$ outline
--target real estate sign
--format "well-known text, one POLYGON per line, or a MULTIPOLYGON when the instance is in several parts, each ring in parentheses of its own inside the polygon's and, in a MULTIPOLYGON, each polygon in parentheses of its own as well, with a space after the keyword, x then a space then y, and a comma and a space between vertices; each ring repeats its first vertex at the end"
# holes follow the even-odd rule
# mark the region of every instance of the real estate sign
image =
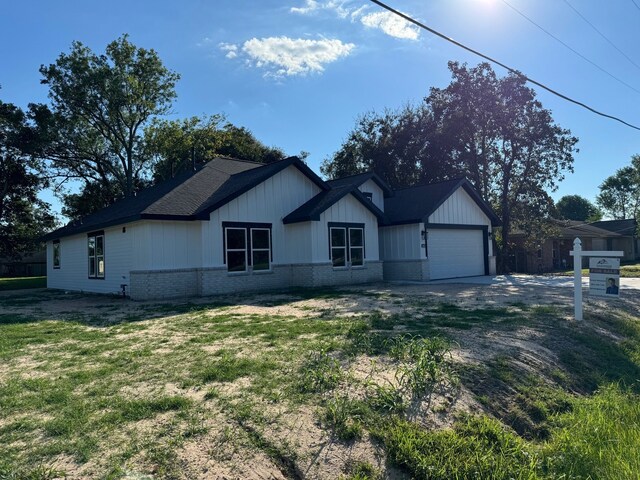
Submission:
POLYGON ((620 258, 594 257, 590 257, 589 262, 589 273, 590 277, 589 284, 589 291, 591 295, 609 297, 619 297, 620 263, 620 258))

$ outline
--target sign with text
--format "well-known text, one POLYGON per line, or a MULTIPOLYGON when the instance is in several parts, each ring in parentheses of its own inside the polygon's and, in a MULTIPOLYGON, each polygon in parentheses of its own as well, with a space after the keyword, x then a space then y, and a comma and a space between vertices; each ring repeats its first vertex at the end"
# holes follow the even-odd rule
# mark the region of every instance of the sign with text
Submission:
POLYGON ((619 297, 620 263, 620 258, 594 257, 590 257, 589 262, 589 273, 590 277, 589 284, 589 291, 591 295, 609 297, 619 297))

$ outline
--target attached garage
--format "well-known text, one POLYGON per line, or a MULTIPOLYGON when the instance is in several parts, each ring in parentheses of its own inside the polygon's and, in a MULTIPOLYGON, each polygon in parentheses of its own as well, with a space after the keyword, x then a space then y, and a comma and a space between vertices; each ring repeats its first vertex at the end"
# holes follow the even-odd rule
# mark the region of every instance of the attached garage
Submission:
POLYGON ((427 255, 431 280, 476 276, 488 275, 486 263, 487 255, 485 241, 486 235, 482 229, 427 229, 427 255))
POLYGON ((379 228, 380 256, 383 260, 384 278, 388 280, 402 280, 425 281, 496 274, 496 263, 492 242, 493 230, 501 221, 465 179, 457 179, 434 184, 412 187, 394 191, 391 196, 385 197, 384 210, 386 221, 379 228))

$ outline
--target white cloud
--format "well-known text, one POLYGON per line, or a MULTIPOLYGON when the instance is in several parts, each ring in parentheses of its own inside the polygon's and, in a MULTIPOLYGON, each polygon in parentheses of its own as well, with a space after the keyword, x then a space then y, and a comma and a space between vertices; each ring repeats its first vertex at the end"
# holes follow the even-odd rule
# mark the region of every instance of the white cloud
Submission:
POLYGON ((305 0, 304 6, 300 7, 292 7, 289 12, 304 15, 311 15, 323 10, 333 11, 340 19, 349 19, 353 22, 359 20, 365 27, 381 29, 385 34, 393 37, 404 39, 417 40, 420 34, 419 28, 400 17, 390 12, 377 12, 365 14, 369 7, 368 5, 363 5, 359 2, 355 2, 348 0, 327 0, 323 1, 315 0, 305 0))
POLYGON ((217 46, 224 52, 226 52, 226 58, 233 59, 237 57, 238 53, 238 46, 234 44, 225 43, 221 43, 217 46))
POLYGON ((313 14, 321 10, 327 10, 335 12, 340 18, 346 18, 354 10, 344 6, 346 1, 332 0, 321 2, 314 0, 305 0, 305 3, 303 7, 292 7, 289 12, 304 15, 313 14))
POLYGON ((301 39, 283 37, 253 38, 245 42, 240 49, 235 44, 220 44, 220 49, 227 52, 227 58, 234 58, 242 53, 249 65, 267 70, 265 77, 279 77, 301 75, 305 75, 309 73, 322 73, 326 65, 350 54, 356 46, 351 43, 344 43, 337 39, 321 39, 317 40, 301 39))
POLYGON ((418 27, 411 24, 402 18, 390 12, 376 12, 362 16, 360 20, 367 27, 380 29, 385 33, 393 37, 405 39, 416 40, 418 39, 420 33, 418 27))

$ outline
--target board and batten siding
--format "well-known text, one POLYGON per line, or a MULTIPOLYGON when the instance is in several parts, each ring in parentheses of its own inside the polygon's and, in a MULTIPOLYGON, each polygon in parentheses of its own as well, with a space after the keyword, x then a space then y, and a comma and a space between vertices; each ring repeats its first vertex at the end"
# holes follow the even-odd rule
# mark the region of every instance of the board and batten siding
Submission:
POLYGON ((88 246, 87 233, 60 238, 60 269, 53 269, 53 242, 47 242, 47 287, 58 289, 99 293, 121 293, 121 284, 129 284, 129 274, 132 262, 132 242, 136 226, 131 224, 104 229, 105 247, 105 279, 88 279, 88 246), (126 232, 121 230, 126 226, 126 232))
POLYGON ((289 264, 293 262, 310 262, 308 245, 298 241, 308 237, 304 226, 291 228, 282 223, 283 218, 320 192, 320 188, 294 166, 289 166, 210 214, 210 222, 204 222, 202 230, 202 266, 207 267, 224 266, 222 222, 247 222, 272 224, 272 242, 273 264, 289 264), (291 231, 296 236, 296 241, 288 236, 291 231))
POLYGON ((312 262, 317 263, 330 262, 328 222, 354 223, 363 223, 365 227, 365 261, 379 261, 378 224, 377 217, 352 195, 348 194, 333 205, 320 215, 320 221, 315 221, 311 222, 311 242, 312 262))
POLYGON ((143 221, 136 224, 132 237, 132 243, 133 253, 131 270, 179 269, 184 268, 196 268, 201 266, 202 256, 202 221, 165 221, 154 220, 150 221, 143 221))
MULTIPOLYGON (((488 232, 492 233, 491 221, 478 205, 461 186, 441 205, 429 216, 428 223, 441 224, 468 225, 486 225, 488 228, 488 232)), ((493 256, 493 249, 492 242, 489 242, 489 256, 493 256)))
POLYGON ((377 207, 382 211, 384 211, 384 194, 381 188, 371 179, 370 179, 360 185, 359 190, 362 192, 368 192, 372 193, 372 201, 376 207, 377 207))
POLYGON ((477 204, 463 188, 459 188, 451 194, 443 204, 438 207, 429 217, 428 222, 433 223, 467 225, 488 225, 491 232, 491 221, 477 204))
POLYGON ((421 246, 424 242, 421 237, 421 232, 424 228, 422 223, 411 224, 383 227, 379 229, 380 251, 381 258, 385 260, 410 260, 425 259, 425 249, 421 246))

